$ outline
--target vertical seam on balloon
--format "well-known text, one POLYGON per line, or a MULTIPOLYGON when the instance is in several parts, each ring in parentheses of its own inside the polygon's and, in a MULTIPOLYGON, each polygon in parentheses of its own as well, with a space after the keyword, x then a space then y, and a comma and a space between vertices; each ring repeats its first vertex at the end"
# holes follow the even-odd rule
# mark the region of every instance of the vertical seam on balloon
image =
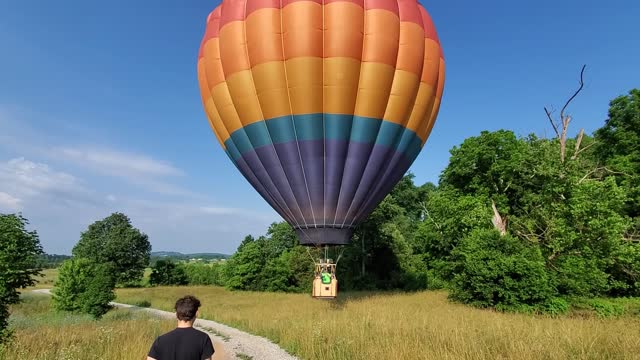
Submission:
MULTIPOLYGON (((280 206, 284 209, 286 208, 295 223, 298 223, 293 213, 287 204, 284 198, 273 181, 271 180, 269 175, 261 161, 259 161, 260 164, 265 171, 266 176, 273 185, 273 187, 279 196, 282 200, 282 205, 280 206)), ((222 75, 225 80, 224 82, 227 92, 230 92, 228 85, 226 81, 226 77, 224 73, 224 67, 222 61, 222 55, 220 51, 220 64, 223 68, 222 75)), ((231 136, 231 133, 227 127, 225 122, 223 120, 223 124, 229 133, 231 141, 235 146, 235 142, 231 136)), ((259 182, 261 180, 256 176, 254 170, 248 167, 253 174, 259 182)), ((276 199, 267 188, 265 185, 265 189, 274 199, 276 199)), ((238 116, 237 111, 234 104, 234 110, 238 116)), ((221 12, 222 14, 223 5, 221 2, 221 12)), ((218 47, 220 47, 220 38, 219 36, 218 47)), ((256 156, 260 160, 258 155, 256 150, 256 156)), ((248 139, 251 144, 251 139, 249 139, 247 134, 248 139)), ((234 99, 230 96, 232 100, 232 104, 234 99)), ((278 203, 277 199, 274 203, 278 203)), ((214 106, 215 104, 215 97, 214 99, 214 106)), ((244 128, 238 129, 240 130, 244 128)), ((220 31, 217 32, 220 33, 220 31)))
MULTIPOLYGON (((367 171, 371 159, 371 155, 375 149, 377 139, 382 131, 385 120, 383 116, 380 122, 373 145, 369 153, 367 158, 367 162, 364 167, 354 194, 354 198, 353 198, 344 218, 343 227, 346 222, 352 210, 354 203, 355 197, 360 189, 364 175, 367 171)), ((400 52, 401 30, 401 22, 399 12, 400 10, 398 10, 398 43, 397 47, 395 67, 393 77, 391 82, 389 94, 387 102, 387 106, 385 108, 385 114, 389 107, 391 100, 392 93, 394 84, 396 80, 398 61, 399 56, 400 52)), ((354 221, 352 220, 348 227, 350 227, 353 225, 354 221)), ((397 8, 399 9, 399 3, 397 8)), ((373 192, 371 195, 374 196, 373 192)), ((398 3, 398 0, 395 1, 398 3)))
MULTIPOLYGON (((312 204, 306 179, 303 162, 301 156, 297 135, 290 95, 286 58, 284 44, 284 40, 283 15, 284 11, 283 7, 282 0, 280 0, 280 15, 281 37, 282 50, 283 58, 283 62, 285 77, 285 81, 287 88, 287 92, 290 111, 291 121, 292 127, 294 132, 295 140, 296 145, 298 149, 299 158, 301 165, 303 173, 303 177, 308 196, 313 218, 315 224, 315 216, 313 212, 313 204, 312 204)), ((300 225, 299 228, 304 235, 308 238, 311 239, 309 236, 304 233, 304 229, 300 225)), ((309 228, 307 223, 303 213, 303 217, 305 224, 305 228, 309 228)), ((298 205, 300 209, 299 203, 298 205)), ((293 194, 293 187, 292 192, 293 194)), ((275 145, 274 148, 275 151, 275 145)), ((294 196, 295 199, 295 193, 294 196)))
POLYGON ((247 39, 246 32, 247 21, 246 20, 247 16, 246 9, 248 0, 244 1, 243 28, 243 36, 245 43, 245 53, 249 67, 249 73, 251 77, 251 81, 254 89, 256 98, 262 119, 261 121, 264 125, 271 144, 272 148, 277 160, 283 175, 287 183, 291 189, 291 193, 294 199, 296 199, 296 204, 303 220, 306 225, 306 220, 298 202, 297 201, 293 188, 289 182, 287 175, 285 171, 278 153, 275 147, 275 144, 272 138, 267 125, 257 92, 255 85, 255 80, 253 76, 253 70, 251 65, 251 61, 249 56, 247 39))
POLYGON ((345 158, 344 156, 343 170, 341 175, 340 188, 336 205, 334 212, 334 218, 333 225, 335 228, 339 208, 340 206, 340 200, 342 193, 342 184, 344 179, 344 175, 350 147, 351 147, 351 134, 356 117, 355 112, 358 103, 358 99, 360 91, 360 84, 362 73, 364 53, 366 38, 367 12, 366 1, 368 0, 363 0, 363 15, 362 46, 360 60, 360 64, 358 82, 358 88, 356 91, 356 98, 354 103, 354 107, 352 119, 350 125, 349 133, 349 137, 347 140, 347 152, 345 158))
MULTIPOLYGON (((373 193, 379 192, 384 184, 386 179, 391 176, 395 167, 391 167, 391 162, 388 156, 391 155, 392 159, 395 152, 391 152, 385 159, 386 160, 382 163, 387 165, 381 172, 381 176, 377 178, 372 187, 373 193)), ((396 135, 393 142, 391 143, 393 148, 398 152, 398 148, 397 147, 408 129, 406 127, 413 111, 422 80, 418 84, 418 88, 413 100, 413 105, 412 110, 405 114, 405 118, 403 121, 402 125, 404 129, 396 135)), ((372 198, 364 202, 362 207, 356 214, 353 219, 354 222, 365 213, 365 212, 371 205, 374 200, 374 196, 372 198)), ((424 71, 424 61, 425 51, 423 51, 423 60, 422 62, 423 66, 420 77, 424 71)), ((416 132, 416 136, 418 136, 419 132, 416 132)), ((415 158, 413 159, 408 159, 412 162, 415 158)), ((399 156, 407 156, 402 154, 399 156)))
POLYGON ((326 137, 325 108, 326 110, 325 101, 326 101, 325 94, 325 86, 326 88, 325 79, 325 31, 326 26, 325 23, 325 0, 322 0, 322 35, 323 43, 322 50, 323 48, 322 63, 322 74, 323 78, 322 83, 322 94, 323 98, 322 111, 323 139, 323 205, 323 227, 326 227, 326 182, 327 184, 326 175, 326 137))

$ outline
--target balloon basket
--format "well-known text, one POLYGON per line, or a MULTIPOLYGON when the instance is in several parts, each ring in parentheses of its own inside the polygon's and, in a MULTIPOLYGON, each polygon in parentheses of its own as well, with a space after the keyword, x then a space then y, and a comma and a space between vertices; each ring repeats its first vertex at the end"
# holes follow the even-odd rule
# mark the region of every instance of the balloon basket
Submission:
POLYGON ((315 263, 315 276, 313 282, 312 293, 312 297, 318 299, 334 299, 337 297, 338 285, 338 281, 336 277, 336 264, 330 259, 322 259, 315 263))

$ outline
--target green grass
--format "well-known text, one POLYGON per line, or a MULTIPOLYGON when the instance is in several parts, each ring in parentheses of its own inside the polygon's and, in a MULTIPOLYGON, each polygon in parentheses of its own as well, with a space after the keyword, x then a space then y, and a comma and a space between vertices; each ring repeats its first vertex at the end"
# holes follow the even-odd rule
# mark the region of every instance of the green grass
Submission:
POLYGON ((175 327, 174 321, 154 318, 142 312, 129 310, 112 310, 99 321, 92 320, 90 316, 56 312, 51 309, 50 296, 26 293, 22 296, 23 302, 11 307, 10 327, 15 331, 13 340, 4 349, 0 350, 0 359, 11 360, 35 359, 40 360, 72 360, 96 359, 113 360, 144 359, 147 352, 155 337, 175 327))
POLYGON ((631 311, 626 315, 610 317, 598 316, 594 310, 557 317, 506 313, 477 309, 449 302, 445 292, 394 293, 343 293, 337 301, 321 301, 313 299, 307 294, 290 294, 243 292, 230 292, 218 287, 165 287, 141 289, 121 289, 117 291, 119 302, 128 302, 132 299, 149 301, 153 307, 171 311, 176 299, 187 294, 196 295, 202 302, 201 315, 205 318, 215 320, 257 335, 266 337, 303 359, 364 359, 392 358, 397 359, 598 359, 640 359, 640 316, 632 314, 639 299, 616 300, 631 311))

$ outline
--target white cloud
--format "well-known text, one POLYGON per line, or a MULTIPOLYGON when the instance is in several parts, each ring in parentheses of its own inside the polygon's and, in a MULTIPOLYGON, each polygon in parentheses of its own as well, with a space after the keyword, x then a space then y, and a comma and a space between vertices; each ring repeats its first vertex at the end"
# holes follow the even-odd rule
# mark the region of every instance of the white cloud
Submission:
POLYGON ((18 203, 27 203, 34 199, 50 201, 55 202, 57 206, 74 203, 82 203, 94 205, 99 205, 100 203, 93 192, 85 188, 81 180, 70 174, 52 169, 49 165, 41 163, 37 163, 21 158, 16 158, 0 164, 0 188, 7 191, 12 194, 11 197, 19 200, 18 203))
POLYGON ((22 200, 15 197, 9 194, 4 192, 0 192, 0 211, 13 211, 21 209, 21 206, 22 200))
POLYGON ((63 148, 54 148, 52 153, 60 157, 78 164, 107 174, 116 176, 133 177, 143 176, 144 177, 180 176, 184 175, 183 171, 166 162, 160 161, 147 156, 131 153, 117 151, 109 149, 87 149, 79 148, 65 147, 63 148))

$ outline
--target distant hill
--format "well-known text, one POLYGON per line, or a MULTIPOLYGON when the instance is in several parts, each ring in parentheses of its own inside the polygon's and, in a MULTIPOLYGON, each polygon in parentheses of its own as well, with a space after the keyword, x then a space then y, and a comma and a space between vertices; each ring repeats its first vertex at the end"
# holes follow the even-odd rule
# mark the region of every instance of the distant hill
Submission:
POLYGON ((163 251, 156 252, 151 252, 151 259, 161 259, 184 260, 198 259, 205 260, 216 260, 225 259, 229 258, 229 255, 218 253, 202 253, 184 254, 179 252, 163 251))

